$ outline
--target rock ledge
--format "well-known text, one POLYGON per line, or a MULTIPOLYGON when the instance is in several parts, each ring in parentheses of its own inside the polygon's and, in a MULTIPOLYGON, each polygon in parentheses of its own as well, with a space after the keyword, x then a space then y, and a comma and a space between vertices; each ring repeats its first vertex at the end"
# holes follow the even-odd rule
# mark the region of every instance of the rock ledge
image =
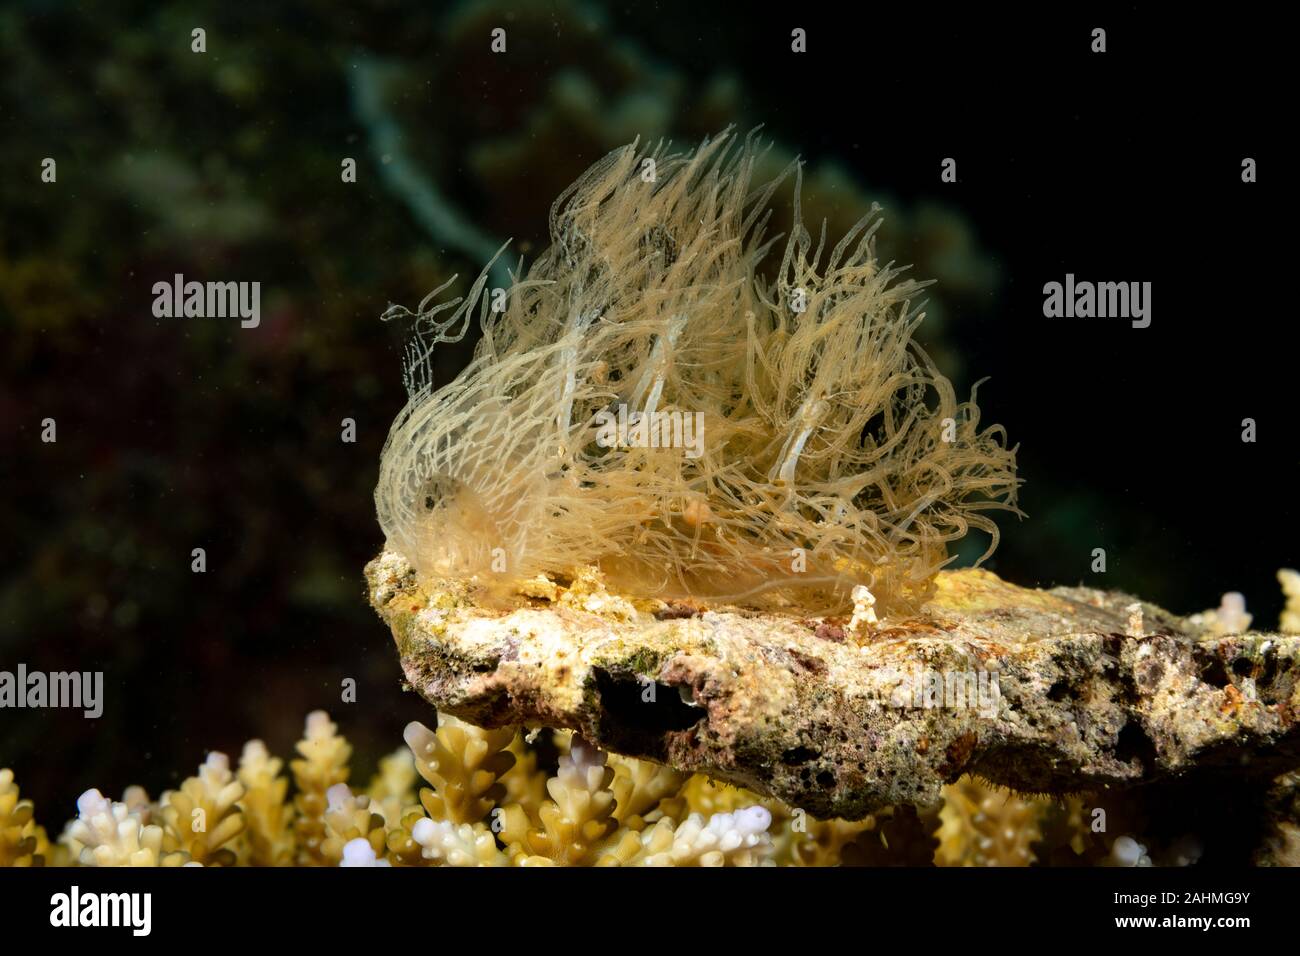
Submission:
POLYGON ((1256 632, 1216 637, 1195 619, 1180 618, 1123 594, 1079 588, 1025 590, 984 571, 943 572, 934 599, 913 618, 876 621, 865 603, 852 618, 805 617, 795 613, 632 600, 606 591, 594 570, 568 582, 537 578, 494 600, 471 582, 421 581, 402 555, 386 551, 365 567, 371 602, 393 632, 407 681, 436 707, 483 726, 522 725, 572 728, 610 750, 712 775, 782 799, 817 817, 859 818, 886 804, 934 805, 941 787, 968 771, 1020 791, 1057 794, 1142 783, 1192 770, 1227 771, 1264 779, 1300 765, 1300 637, 1256 632))

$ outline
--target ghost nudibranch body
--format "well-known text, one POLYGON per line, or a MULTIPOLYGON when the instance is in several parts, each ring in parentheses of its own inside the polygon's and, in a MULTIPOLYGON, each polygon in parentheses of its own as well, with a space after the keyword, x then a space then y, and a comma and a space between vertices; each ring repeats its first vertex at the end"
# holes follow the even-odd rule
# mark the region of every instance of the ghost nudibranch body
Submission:
POLYGON ((826 253, 825 228, 816 247, 799 221, 799 165, 793 164, 774 180, 755 186, 756 141, 725 134, 684 155, 624 146, 597 162, 557 199, 550 216, 551 246, 500 297, 486 290, 486 269, 466 298, 420 310, 407 363, 408 403, 396 419, 384 449, 375 501, 388 544, 428 575, 516 580, 596 564, 612 584, 632 595, 735 601, 796 601, 805 609, 843 609, 855 584, 869 587, 884 610, 914 602, 947 559, 947 545, 974 527, 999 536, 985 510, 1015 508, 1015 456, 999 426, 981 430, 975 401, 957 403, 952 386, 911 337, 923 315, 913 303, 923 285, 874 260, 875 207, 826 253), (435 345, 463 337, 476 311, 483 334, 470 363, 453 382, 434 389, 429 354, 435 345), (764 237, 773 195, 793 175, 795 227, 787 239, 764 237))

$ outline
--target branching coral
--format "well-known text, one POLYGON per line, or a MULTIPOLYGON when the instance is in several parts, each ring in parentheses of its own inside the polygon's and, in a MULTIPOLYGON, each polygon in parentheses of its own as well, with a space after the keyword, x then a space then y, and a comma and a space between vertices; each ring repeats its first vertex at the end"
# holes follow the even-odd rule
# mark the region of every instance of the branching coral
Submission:
POLYGON ((1015 509, 1014 457, 1000 428, 980 429, 977 406, 957 401, 952 387, 911 337, 923 315, 914 302, 923 285, 874 258, 875 209, 827 252, 824 229, 817 245, 799 222, 799 165, 761 186, 751 183, 761 149, 725 134, 686 155, 627 146, 600 160, 559 197, 551 213, 551 247, 502 294, 487 291, 484 271, 464 300, 421 306, 407 365, 408 403, 393 425, 383 454, 375 504, 390 545, 425 573, 522 579, 592 563, 627 593, 751 600, 770 592, 796 592, 804 605, 843 606, 854 584, 865 584, 888 606, 913 600, 947 559, 946 546, 974 527, 998 538, 987 509, 1015 509), (430 353, 436 344, 461 340, 476 312, 483 333, 473 360, 455 381, 435 391, 430 353), (793 174, 796 225, 777 258, 765 230, 776 189, 793 174))
POLYGON ((163 849, 170 853, 180 852, 193 862, 205 865, 228 865, 234 863, 236 854, 226 846, 244 831, 244 820, 236 803, 244 796, 244 786, 233 777, 227 756, 214 751, 208 755, 197 776, 186 779, 179 790, 165 792, 158 807, 164 831, 163 849))
POLYGON ((580 738, 574 737, 567 753, 560 758, 557 774, 546 784, 550 799, 539 808, 540 827, 531 827, 523 812, 507 808, 503 816, 502 837, 509 846, 511 855, 523 865, 580 865, 593 862, 605 840, 618 829, 619 822, 614 815, 616 800, 612 787, 616 772, 607 765, 607 755, 580 738))
POLYGON ((510 744, 510 751, 515 757, 515 765, 502 777, 502 783, 505 788, 504 804, 518 805, 535 825, 540 822, 539 811, 547 796, 548 773, 538 768, 538 755, 536 750, 528 745, 524 735, 516 735, 510 744))
POLYGON ((1035 862, 1032 845, 1041 838, 1039 819, 1046 802, 1022 798, 1008 792, 998 792, 967 776, 944 790, 945 801, 940 816, 943 824, 939 832, 938 861, 944 866, 1026 866, 1035 862))
POLYGON ((391 828, 397 826, 401 818, 402 810, 415 802, 415 786, 417 773, 413 756, 408 748, 404 747, 381 759, 379 772, 373 777, 367 791, 373 810, 383 815, 387 826, 391 828))
POLYGON ((937 821, 934 813, 929 811, 923 813, 910 806, 888 808, 870 819, 870 827, 858 833, 852 841, 845 844, 838 859, 845 865, 858 866, 917 866, 944 865, 937 855, 939 843, 936 834, 937 821))
POLYGON ((416 721, 408 725, 403 736, 415 757, 416 767, 421 776, 434 787, 421 789, 420 801, 433 818, 445 818, 455 823, 478 822, 489 812, 506 791, 499 779, 514 765, 514 754, 507 750, 516 734, 512 728, 492 731, 474 727, 449 716, 440 716, 438 728, 434 732, 416 721))
POLYGON ((1253 616, 1247 612, 1244 596, 1238 592, 1229 592, 1222 595, 1220 606, 1191 616, 1189 620, 1199 627, 1203 627, 1208 634, 1220 636, 1244 633, 1249 629, 1253 616))
POLYGON ((456 824, 448 820, 432 820, 426 817, 419 820, 412 828, 413 840, 423 848, 423 859, 444 865, 456 867, 467 866, 502 866, 510 864, 509 857, 498 847, 491 830, 481 825, 456 824))
POLYGON ((81 865, 107 867, 128 866, 141 867, 195 865, 230 865, 250 854, 240 852, 245 825, 239 802, 246 794, 243 784, 233 778, 226 755, 212 751, 200 767, 197 775, 186 779, 178 790, 165 792, 157 804, 151 803, 141 787, 128 788, 121 802, 112 801, 93 788, 77 799, 78 815, 67 827, 61 839, 74 861, 81 865))
MULTIPOLYGON (((830 866, 849 861, 842 855, 866 833, 878 829, 880 821, 875 815, 859 821, 819 820, 796 808, 791 808, 779 801, 733 785, 717 782, 702 774, 696 774, 688 779, 675 796, 661 801, 656 812, 674 819, 691 814, 714 814, 732 812, 752 806, 762 806, 771 816, 769 831, 772 843, 771 858, 784 865, 801 866, 830 866)), ((885 847, 876 833, 873 846, 863 845, 867 849, 879 849, 879 866, 901 862, 900 846, 885 847)), ((923 854, 923 862, 928 864, 934 850, 932 845, 923 854)))
POLYGON ((33 805, 31 801, 21 799, 11 770, 0 768, 0 866, 39 866, 44 864, 48 843, 43 830, 36 825, 33 819, 33 805))
POLYGON ((1277 575, 1283 591, 1286 603, 1279 622, 1279 630, 1284 633, 1291 634, 1300 634, 1300 573, 1292 569, 1280 569, 1277 575))
MULTIPOLYGON (((368 844, 375 855, 382 853, 386 846, 387 829, 384 816, 372 808, 370 798, 365 795, 355 795, 345 783, 333 785, 327 792, 328 805, 325 816, 326 833, 321 845, 321 856, 327 864, 337 865, 344 859, 346 847, 360 840, 368 844)), ((354 858, 360 852, 354 845, 353 852, 354 858)))
MULTIPOLYGON (((154 804, 139 787, 129 788, 118 803, 90 789, 77 800, 78 814, 53 848, 32 818, 31 803, 19 800, 12 772, 0 769, 0 865, 126 866, 269 865, 506 867, 510 866, 865 866, 1190 865, 1200 856, 1200 842, 1185 838, 1167 844, 1138 837, 1145 820, 1115 796, 1079 796, 1057 804, 1045 798, 1015 795, 966 777, 945 789, 942 808, 887 807, 861 821, 819 820, 781 802, 698 774, 690 777, 652 763, 604 753, 578 734, 557 731, 552 738, 560 759, 553 775, 540 768, 535 736, 512 729, 485 730, 441 714, 436 731, 415 723, 405 731, 411 754, 384 758, 367 794, 354 793, 339 777, 348 777, 351 748, 324 712, 310 715, 293 776, 302 791, 290 801, 282 763, 258 740, 245 745, 236 781, 221 753, 210 754, 198 773, 154 804), (186 828, 202 808, 210 829, 186 828), (416 771, 430 784, 416 797, 411 787, 416 771), (1110 826, 1090 826, 1102 810, 1110 826)), ((1257 859, 1266 865, 1296 865, 1295 779, 1279 778, 1274 796, 1279 824, 1257 859)))
POLYGON ((180 866, 190 862, 185 852, 165 851, 163 847, 165 836, 163 827, 144 823, 142 808, 131 809, 125 802, 114 802, 102 796, 97 789, 84 792, 77 801, 78 817, 69 824, 64 837, 75 854, 75 858, 80 865, 103 867, 137 867, 180 866))
POLYGON ((686 775, 665 766, 645 761, 610 755, 609 762, 615 774, 611 787, 615 800, 614 818, 622 826, 638 830, 643 829, 647 822, 644 817, 657 809, 662 801, 677 794, 687 779, 686 775))
POLYGON ((298 791, 293 802, 298 813, 294 827, 298 864, 326 863, 323 846, 326 834, 325 814, 329 803, 327 794, 330 787, 346 781, 349 775, 348 762, 351 756, 351 745, 337 733, 337 728, 324 711, 315 711, 307 716, 304 738, 296 745, 301 758, 291 761, 291 768, 298 791))
POLYGON ((707 818, 694 812, 678 826, 668 817, 660 820, 638 835, 631 832, 600 860, 603 865, 689 866, 757 865, 770 862, 771 841, 767 829, 771 821, 771 813, 762 806, 754 806, 731 813, 719 813, 707 818))
POLYGON ((237 776, 245 791, 240 804, 247 828, 238 846, 237 855, 242 864, 255 866, 282 866, 292 862, 294 851, 293 808, 287 804, 288 779, 282 774, 283 761, 270 755, 264 743, 258 739, 245 743, 237 776))
POLYGON ((1272 820, 1262 845, 1256 853, 1254 861, 1257 865, 1295 867, 1300 867, 1300 770, 1278 777, 1266 798, 1270 805, 1272 820))

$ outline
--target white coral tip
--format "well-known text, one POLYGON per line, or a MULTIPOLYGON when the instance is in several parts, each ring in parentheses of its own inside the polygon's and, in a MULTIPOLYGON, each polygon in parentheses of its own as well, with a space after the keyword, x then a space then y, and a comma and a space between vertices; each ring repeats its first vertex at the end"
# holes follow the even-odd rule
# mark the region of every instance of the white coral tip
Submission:
POLYGON ((766 831, 771 823, 771 812, 766 808, 759 805, 737 810, 734 816, 734 826, 745 835, 751 835, 766 831))
POLYGON ((78 814, 83 819, 88 819, 100 813, 108 812, 111 806, 111 802, 101 794, 98 789, 93 788, 84 792, 77 800, 78 814))
POLYGON ((605 766, 607 762, 607 756, 605 752, 579 734, 575 734, 572 739, 568 758, 574 769, 585 772, 588 768, 605 766))
POLYGON ((332 736, 334 728, 327 711, 317 710, 308 714, 305 724, 305 738, 314 739, 332 736))
POLYGON ((412 838, 418 843, 423 846, 429 846, 435 838, 437 827, 434 821, 426 817, 419 820, 412 829, 412 838))
POLYGON ((346 783, 341 783, 330 786, 327 790, 326 794, 329 812, 344 809, 348 803, 352 800, 353 796, 352 792, 346 783))
POLYGON ((258 738, 245 742, 241 756, 241 761, 252 761, 261 762, 269 757, 269 752, 264 742, 258 738))
POLYGON ((216 751, 212 751, 207 754, 204 766, 209 769, 214 770, 223 775, 229 772, 230 763, 229 758, 226 754, 216 751))
POLYGON ((410 721, 403 730, 403 738, 410 750, 415 754, 429 751, 434 732, 418 721, 410 721))
POLYGON ((365 838, 356 838, 345 844, 343 848, 343 856, 340 863, 340 867, 382 867, 391 865, 386 860, 379 860, 373 848, 365 838))
POLYGON ((1111 854, 1114 862, 1121 866, 1131 867, 1140 866, 1146 851, 1145 847, 1129 836, 1120 836, 1113 842, 1111 854))

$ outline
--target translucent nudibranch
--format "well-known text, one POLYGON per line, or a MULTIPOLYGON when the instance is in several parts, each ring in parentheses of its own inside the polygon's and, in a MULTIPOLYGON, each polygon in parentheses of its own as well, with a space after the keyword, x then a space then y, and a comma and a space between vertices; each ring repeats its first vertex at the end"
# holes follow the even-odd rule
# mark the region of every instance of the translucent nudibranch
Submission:
POLYGON ((990 509, 1015 510, 1015 453, 1000 426, 981 429, 974 399, 959 404, 951 385, 912 337, 923 315, 915 300, 925 284, 874 258, 877 206, 828 251, 824 224, 816 248, 799 218, 799 163, 767 183, 753 183, 760 146, 727 132, 686 153, 627 145, 599 160, 557 199, 550 214, 551 244, 525 272, 521 262, 506 290, 489 289, 486 267, 465 298, 420 308, 405 366, 409 401, 393 423, 382 457, 376 504, 389 547, 405 554, 422 574, 515 581, 593 564, 627 594, 743 602, 796 601, 806 609, 843 608, 856 584, 870 588, 884 610, 912 603, 949 559, 948 546, 976 527, 999 539, 990 509), (470 363, 452 382, 435 388, 430 353, 439 343, 460 341, 476 315, 483 334, 470 363), (774 195, 792 178, 795 227, 787 238, 765 236, 774 195))

